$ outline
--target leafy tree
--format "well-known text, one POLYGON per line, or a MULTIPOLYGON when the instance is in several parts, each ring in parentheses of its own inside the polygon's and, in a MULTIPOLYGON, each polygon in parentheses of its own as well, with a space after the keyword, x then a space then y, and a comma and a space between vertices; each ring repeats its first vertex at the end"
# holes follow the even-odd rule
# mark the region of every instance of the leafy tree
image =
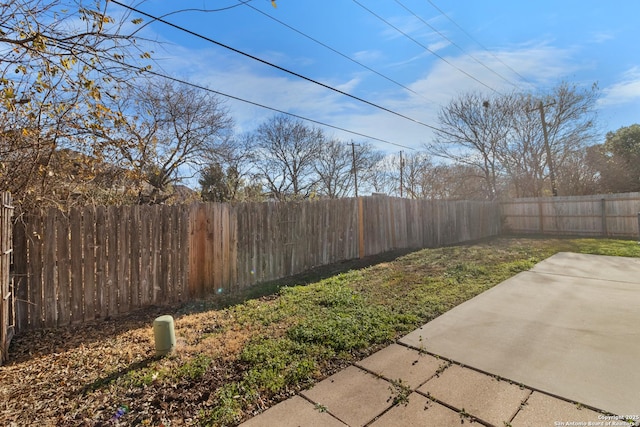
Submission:
POLYGON ((600 152, 601 156, 597 164, 601 177, 601 183, 605 191, 612 192, 635 192, 640 191, 640 124, 634 124, 626 127, 622 127, 614 132, 607 133, 604 145, 600 147, 600 152))
POLYGON ((220 164, 215 163, 208 166, 202 171, 199 179, 199 183, 201 186, 201 196, 204 201, 225 202, 233 200, 232 189, 236 187, 237 177, 237 171, 229 170, 226 173, 220 164))
POLYGON ((59 189, 55 195, 56 185, 66 173, 61 168, 64 155, 58 155, 63 150, 78 153, 72 157, 85 163, 86 181, 94 178, 90 172, 102 164, 101 154, 82 136, 82 128, 100 129, 111 112, 104 102, 116 96, 118 86, 127 82, 146 64, 137 66, 140 58, 147 59, 149 54, 138 49, 134 35, 135 25, 131 26, 127 15, 120 15, 117 21, 107 13, 107 2, 74 0, 9 0, 0 4, 0 156, 0 184, 14 193, 14 197, 25 206, 66 203, 60 195, 64 189, 59 189), (55 169, 53 162, 57 155, 55 169))

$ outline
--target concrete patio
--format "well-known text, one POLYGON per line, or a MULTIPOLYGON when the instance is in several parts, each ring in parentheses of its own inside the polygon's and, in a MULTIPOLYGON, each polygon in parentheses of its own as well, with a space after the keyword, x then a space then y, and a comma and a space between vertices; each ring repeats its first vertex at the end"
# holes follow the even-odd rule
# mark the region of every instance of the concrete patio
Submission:
POLYGON ((630 425, 618 416, 629 416, 637 422, 640 412, 640 259, 560 253, 513 277, 442 315, 382 350, 320 382, 313 387, 247 421, 243 426, 457 426, 463 424, 498 426, 630 425))

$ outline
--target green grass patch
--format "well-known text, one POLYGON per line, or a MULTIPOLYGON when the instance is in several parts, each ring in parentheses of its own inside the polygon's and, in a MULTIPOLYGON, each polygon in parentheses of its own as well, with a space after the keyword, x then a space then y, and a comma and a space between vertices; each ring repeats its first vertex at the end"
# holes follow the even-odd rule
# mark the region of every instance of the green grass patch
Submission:
POLYGON ((212 359, 208 356, 203 354, 199 354, 194 357, 179 367, 174 374, 174 377, 178 379, 184 379, 188 380, 193 381, 200 379, 206 372, 212 363, 212 359))
MULTIPOLYGON (((518 273, 530 269, 538 262, 558 252, 565 251, 595 254, 640 257, 640 246, 634 241, 599 239, 500 238, 483 243, 417 251, 387 262, 361 269, 346 272, 300 286, 268 285, 278 293, 270 297, 250 300, 217 310, 215 319, 228 319, 225 325, 216 325, 222 332, 235 328, 244 332, 247 338, 231 363, 237 368, 236 374, 215 390, 211 405, 201 411, 200 422, 204 425, 231 425, 237 423, 266 402, 276 401, 307 387, 334 369, 365 355, 518 273)), ((204 378, 204 373, 216 363, 216 359, 204 352, 186 361, 173 374, 172 379, 181 378, 196 382, 204 378)), ((152 377, 153 368, 129 373, 131 385, 146 385, 152 377)), ((403 401, 405 390, 398 385, 397 400, 403 401)))

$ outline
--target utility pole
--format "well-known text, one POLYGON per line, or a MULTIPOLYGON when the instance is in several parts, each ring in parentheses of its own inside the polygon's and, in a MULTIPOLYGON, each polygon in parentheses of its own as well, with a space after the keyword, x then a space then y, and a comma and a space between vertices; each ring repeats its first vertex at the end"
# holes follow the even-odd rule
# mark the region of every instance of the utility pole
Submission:
POLYGON ((403 196, 403 182, 404 168, 403 151, 400 151, 400 198, 404 197, 403 196))
POLYGON ((556 183, 555 174, 551 150, 548 138, 547 126, 546 125, 544 108, 545 108, 542 101, 540 101, 538 107, 540 114, 542 125, 545 147, 547 158, 547 163, 549 170, 549 175, 551 183, 552 193, 554 197, 558 195, 556 183))
POLYGON ((352 140, 351 144, 352 150, 352 169, 354 178, 355 190, 355 196, 357 199, 358 195, 358 190, 357 171, 356 166, 355 145, 356 145, 352 140))

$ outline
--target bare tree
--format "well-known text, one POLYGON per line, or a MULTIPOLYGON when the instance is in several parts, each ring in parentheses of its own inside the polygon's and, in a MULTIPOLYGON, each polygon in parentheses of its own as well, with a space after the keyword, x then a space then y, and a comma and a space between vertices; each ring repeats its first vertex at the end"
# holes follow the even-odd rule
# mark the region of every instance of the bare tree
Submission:
POLYGON ((501 169, 499 158, 499 151, 509 134, 513 101, 513 96, 500 96, 488 97, 478 93, 467 93, 456 98, 440 111, 439 116, 441 130, 436 132, 435 144, 428 147, 428 151, 434 155, 477 168, 482 172, 486 185, 486 198, 493 199, 498 196, 498 180, 501 169))
POLYGON ((101 132, 95 134, 103 144, 103 151, 110 154, 112 159, 119 162, 124 168, 133 172, 133 178, 144 182, 151 187, 149 192, 141 191, 141 201, 155 203, 164 201, 172 194, 168 191, 170 186, 195 175, 200 168, 210 157, 212 152, 227 150, 232 121, 222 102, 214 95, 189 86, 167 81, 150 81, 145 87, 133 89, 131 93, 118 104, 119 119, 111 132, 101 132))
POLYGON ((369 170, 368 182, 374 192, 388 194, 386 195, 395 196, 399 195, 399 169, 400 171, 399 157, 395 155, 387 155, 381 157, 369 170))
POLYGON ((596 125, 594 109, 598 94, 596 85, 587 90, 563 82, 550 92, 533 95, 527 93, 503 95, 486 98, 477 93, 463 94, 441 110, 439 117, 442 129, 437 134, 435 144, 428 147, 432 154, 481 171, 487 198, 493 199, 506 191, 505 195, 526 196, 539 196, 549 193, 553 186, 552 173, 563 169, 575 158, 576 152, 593 142, 596 132, 596 125))
POLYGON ((547 176, 545 171, 546 159, 546 152, 543 132, 538 109, 533 106, 530 97, 521 97, 517 103, 513 105, 513 111, 510 134, 499 146, 498 155, 500 162, 510 183, 510 194, 516 197, 540 197, 543 193, 545 180, 547 176))
POLYGON ((416 199, 421 198, 425 198, 429 192, 428 190, 431 186, 431 182, 432 177, 430 173, 434 166, 430 155, 423 151, 410 152, 405 156, 403 178, 404 193, 410 198, 416 199))
POLYGON ((264 184, 270 196, 278 200, 301 199, 310 197, 317 189, 319 178, 315 170, 314 166, 320 154, 325 137, 320 129, 309 127, 299 120, 295 120, 285 115, 277 115, 260 125, 253 135, 253 143, 254 151, 253 164, 259 178, 264 184))
POLYGON ((319 178, 318 187, 318 192, 333 199, 355 194, 355 182, 354 178, 356 173, 361 191, 368 188, 371 175, 371 169, 379 160, 383 156, 378 152, 368 143, 356 143, 352 141, 348 144, 336 139, 329 139, 322 144, 319 156, 314 163, 314 168, 319 178))
POLYGON ((528 185, 521 185, 521 196, 540 196, 550 192, 554 183, 550 182, 552 174, 564 169, 575 160, 576 153, 594 142, 597 135, 595 105, 598 98, 598 89, 595 84, 589 88, 582 88, 563 82, 548 93, 535 96, 525 95, 519 97, 516 109, 517 117, 525 119, 514 119, 512 126, 512 147, 505 147, 507 152, 522 152, 522 160, 520 164, 525 175, 528 179, 528 185), (545 141, 542 117, 547 131, 547 138, 545 141), (538 112, 539 108, 543 109, 541 118, 538 112))

